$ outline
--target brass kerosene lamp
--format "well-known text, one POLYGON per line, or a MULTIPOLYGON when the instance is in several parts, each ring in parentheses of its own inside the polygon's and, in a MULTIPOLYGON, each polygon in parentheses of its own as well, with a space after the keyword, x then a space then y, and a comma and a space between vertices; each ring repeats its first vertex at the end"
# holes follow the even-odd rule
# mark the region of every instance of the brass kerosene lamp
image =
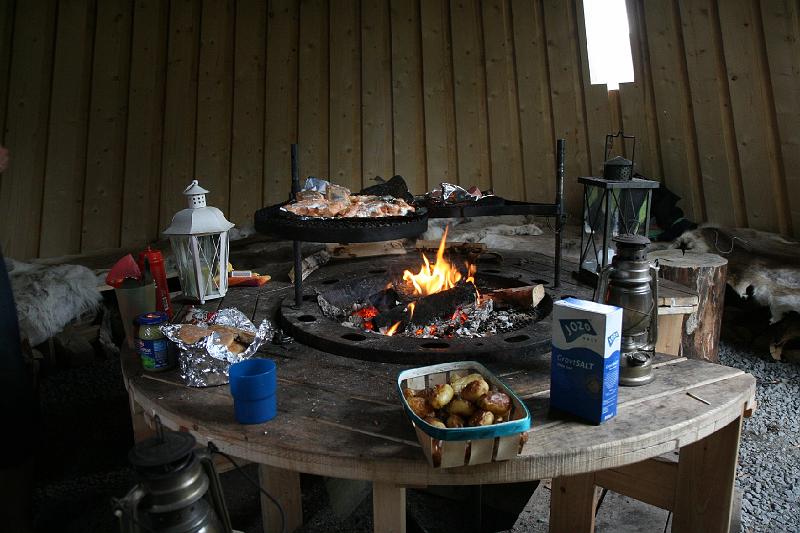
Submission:
POLYGON ((620 362, 620 385, 631 386, 643 385, 653 380, 652 363, 657 337, 658 267, 650 263, 647 258, 649 238, 639 235, 624 234, 614 237, 616 252, 611 263, 601 271, 595 301, 623 308, 622 332, 620 362))

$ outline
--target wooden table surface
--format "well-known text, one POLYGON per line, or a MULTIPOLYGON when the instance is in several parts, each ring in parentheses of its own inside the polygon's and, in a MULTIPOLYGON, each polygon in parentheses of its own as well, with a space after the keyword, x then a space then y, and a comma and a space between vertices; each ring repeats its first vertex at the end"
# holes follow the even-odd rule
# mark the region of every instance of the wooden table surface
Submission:
MULTIPOLYGON (((324 353, 297 343, 263 346, 259 353, 276 360, 278 376, 278 416, 267 424, 241 425, 235 421, 228 386, 194 388, 183 386, 176 371, 144 373, 135 354, 124 350, 122 358, 124 377, 131 401, 148 416, 158 414, 165 426, 191 431, 203 443, 209 440, 231 455, 288 471, 374 481, 390 501, 403 486, 504 483, 549 478, 580 479, 574 476, 629 465, 695 443, 736 422, 754 402, 755 378, 739 370, 710 363, 659 355, 654 366, 655 380, 644 387, 620 388, 618 415, 599 427, 548 413, 550 353, 486 365, 521 397, 530 409, 533 423, 527 442, 518 458, 507 462, 448 469, 433 469, 427 464, 413 430, 402 409, 396 390, 396 375, 408 366, 356 360, 324 353)), ((205 309, 237 307, 257 322, 273 317, 282 299, 293 296, 289 282, 271 282, 260 288, 233 288, 224 299, 206 303, 205 309)), ((520 265, 542 279, 552 279, 552 266, 548 267, 549 258, 522 261, 520 265)), ((586 298, 587 289, 566 278, 564 291, 586 298)), ((309 283, 329 275, 328 266, 310 276, 309 283)), ((378 505, 386 510, 400 520, 396 505, 378 505)), ((381 260, 369 259, 363 263, 372 266, 381 260)), ((383 519, 376 517, 376 531, 383 519)))

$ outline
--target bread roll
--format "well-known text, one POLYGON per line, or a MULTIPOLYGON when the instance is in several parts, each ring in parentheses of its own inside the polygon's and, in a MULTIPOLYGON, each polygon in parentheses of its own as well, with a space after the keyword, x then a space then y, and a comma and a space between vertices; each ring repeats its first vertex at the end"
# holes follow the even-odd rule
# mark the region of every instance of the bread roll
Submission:
POLYGON ((182 324, 177 335, 184 344, 195 344, 204 338, 212 334, 212 330, 191 324, 182 324))

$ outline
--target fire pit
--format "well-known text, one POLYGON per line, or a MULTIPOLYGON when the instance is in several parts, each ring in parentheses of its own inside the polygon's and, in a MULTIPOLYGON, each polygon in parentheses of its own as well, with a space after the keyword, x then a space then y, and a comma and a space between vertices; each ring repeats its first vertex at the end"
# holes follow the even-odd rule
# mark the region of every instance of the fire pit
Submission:
POLYGON ((549 344, 550 323, 540 321, 551 313, 553 299, 538 286, 548 282, 532 278, 529 272, 501 264, 474 262, 465 262, 463 258, 444 258, 444 237, 434 261, 424 257, 421 262, 416 256, 386 261, 385 266, 365 270, 364 263, 351 263, 326 269, 329 273, 316 282, 307 283, 299 307, 289 298, 282 304, 280 315, 283 328, 298 341, 324 351, 355 358, 387 362, 422 364, 468 359, 493 360, 541 353, 549 344))

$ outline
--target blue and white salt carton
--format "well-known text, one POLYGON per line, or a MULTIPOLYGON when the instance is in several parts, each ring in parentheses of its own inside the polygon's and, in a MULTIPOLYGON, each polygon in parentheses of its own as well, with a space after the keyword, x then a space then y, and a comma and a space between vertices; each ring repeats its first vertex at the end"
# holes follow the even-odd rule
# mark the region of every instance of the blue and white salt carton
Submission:
POLYGON ((575 415, 593 423, 599 424, 615 416, 617 412, 617 406, 622 316, 623 312, 621 308, 573 298, 567 298, 554 303, 552 326, 551 407, 575 415))

